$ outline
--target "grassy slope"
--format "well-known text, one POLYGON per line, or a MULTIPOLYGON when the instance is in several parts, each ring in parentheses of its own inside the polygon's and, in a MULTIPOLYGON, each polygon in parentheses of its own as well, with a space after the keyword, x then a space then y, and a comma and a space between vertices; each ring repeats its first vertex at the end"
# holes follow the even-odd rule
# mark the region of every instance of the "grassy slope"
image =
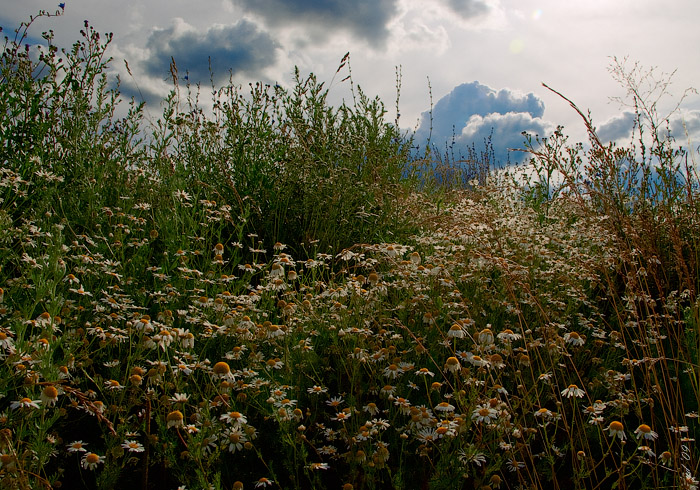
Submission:
POLYGON ((157 124, 143 125, 138 104, 122 119, 115 118, 116 93, 107 87, 104 41, 86 25, 84 37, 59 65, 57 51, 36 62, 10 41, 3 54, 0 202, 0 370, 0 485, 11 489, 62 483, 84 488, 140 485, 144 488, 234 488, 269 485, 284 488, 560 488, 674 488, 688 483, 698 465, 694 439, 698 430, 697 179, 675 180, 683 154, 658 136, 646 152, 593 145, 591 152, 568 147, 561 132, 531 150, 538 179, 518 188, 503 180, 467 190, 446 187, 421 161, 409 160, 410 144, 385 120, 383 104, 359 93, 355 107, 328 108, 322 83, 299 76, 293 90, 257 85, 244 98, 234 86, 215 94, 213 116, 200 112, 188 87, 179 87, 173 66, 174 89, 157 124), (634 154, 640 172, 622 171, 616 163, 634 154), (565 186, 540 185, 556 172, 563 173, 565 186), (660 179, 643 176, 653 161, 660 162, 660 179))

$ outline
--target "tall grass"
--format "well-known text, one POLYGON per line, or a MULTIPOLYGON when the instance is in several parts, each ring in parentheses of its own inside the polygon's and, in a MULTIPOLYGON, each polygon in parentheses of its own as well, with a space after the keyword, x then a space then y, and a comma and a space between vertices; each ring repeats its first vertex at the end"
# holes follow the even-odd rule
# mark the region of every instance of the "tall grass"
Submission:
POLYGON ((267 488, 696 488, 700 305, 697 298, 697 178, 685 152, 659 130, 639 139, 645 149, 602 146, 588 116, 583 116, 593 147, 569 146, 562 131, 530 148, 534 173, 528 185, 499 180, 495 172, 463 189, 442 175, 426 173, 435 162, 410 159, 411 139, 386 119, 385 107, 353 85, 354 105, 328 106, 328 91, 314 76, 297 73, 292 89, 253 83, 245 94, 234 84, 212 89, 211 112, 201 108, 199 87, 185 83, 172 63, 173 88, 157 122, 144 122, 142 105, 132 101, 122 119, 115 116, 120 94, 109 78, 108 42, 87 25, 72 50, 45 48, 41 57, 23 47, 31 20, 4 44, 0 88, 2 138, 0 180, 0 487, 4 488, 267 488))

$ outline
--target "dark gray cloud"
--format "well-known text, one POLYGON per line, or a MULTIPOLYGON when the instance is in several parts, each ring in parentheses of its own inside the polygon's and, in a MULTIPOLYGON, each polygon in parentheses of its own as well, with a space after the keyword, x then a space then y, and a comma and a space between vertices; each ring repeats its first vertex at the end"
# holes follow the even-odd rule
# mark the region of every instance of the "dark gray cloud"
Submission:
POLYGON ((215 25, 204 31, 197 31, 190 28, 182 28, 182 21, 166 29, 154 30, 149 37, 147 47, 150 51, 150 57, 143 65, 150 75, 161 78, 169 78, 170 57, 174 58, 181 78, 188 72, 190 81, 209 81, 210 60, 215 79, 219 81, 228 78, 230 73, 237 74, 243 72, 253 74, 262 69, 275 63, 278 44, 269 34, 261 30, 251 22, 242 20, 232 25, 215 25))
POLYGON ((143 84, 143 86, 136 83, 134 79, 130 77, 122 77, 120 86, 119 87, 119 92, 123 100, 122 104, 126 105, 132 98, 138 103, 141 102, 145 102, 149 110, 153 109, 157 111, 161 103, 163 103, 165 99, 164 93, 160 91, 148 84, 143 84))
POLYGON ((470 19, 484 14, 489 11, 489 6, 482 0, 445 0, 445 4, 455 13, 461 17, 466 19, 470 19))
MULTIPOLYGON (((432 113, 432 130, 431 143, 440 150, 454 141, 454 151, 456 155, 466 155, 469 147, 475 145, 477 152, 483 147, 483 142, 490 137, 498 161, 505 162, 509 157, 511 162, 522 161, 526 156, 521 152, 509 152, 507 148, 522 148, 524 140, 522 132, 544 135, 553 130, 553 125, 541 119, 544 112, 544 103, 533 94, 523 94, 506 89, 496 90, 475 81, 459 85, 435 104, 432 113)), ((416 132, 415 142, 423 147, 430 133, 430 114, 427 112, 422 115, 420 126, 416 132)))
POLYGON ((353 1, 343 0, 231 0, 236 4, 242 5, 246 9, 263 17, 267 23, 277 26, 287 26, 291 23, 304 25, 321 27, 325 33, 331 33, 336 29, 346 30, 360 38, 373 43, 383 43, 388 35, 388 24, 398 11, 398 0, 357 0, 353 1))
POLYGON ((635 114, 630 111, 625 111, 620 114, 612 117, 600 125, 596 130, 598 136, 601 141, 606 142, 628 139, 632 136, 632 131, 635 119, 635 114))
POLYGON ((700 144, 700 110, 689 110, 672 116, 670 120, 670 126, 671 132, 678 142, 682 143, 689 139, 696 144, 700 144))

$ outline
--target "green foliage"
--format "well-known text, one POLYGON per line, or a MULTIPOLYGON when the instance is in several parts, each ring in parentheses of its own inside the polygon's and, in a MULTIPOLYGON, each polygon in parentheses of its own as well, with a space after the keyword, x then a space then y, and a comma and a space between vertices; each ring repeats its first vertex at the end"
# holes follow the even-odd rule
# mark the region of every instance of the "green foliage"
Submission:
MULTIPOLYGON (((278 242, 293 244, 295 251, 305 253, 298 247, 314 243, 321 250, 341 250, 363 239, 383 240, 389 226, 396 233, 407 233, 411 226, 401 207, 401 201, 413 183, 406 178, 410 144, 404 141, 397 127, 384 121, 386 111, 381 101, 367 97, 358 86, 355 107, 344 105, 335 110, 327 104, 328 90, 311 74, 304 79, 296 69, 293 89, 289 91, 277 85, 250 84, 250 93, 244 96, 234 84, 212 91, 213 116, 207 116, 199 106, 198 88, 187 84, 182 95, 176 65, 171 67, 175 87, 168 98, 163 120, 159 121, 151 146, 159 151, 153 160, 154 170, 170 182, 187 189, 202 187, 216 189, 223 200, 235 204, 237 211, 248 213, 247 230, 257 234, 264 245, 269 247, 278 242)), ((339 70, 349 61, 345 58, 339 70)))
POLYGON ((22 44, 35 17, 18 29, 13 40, 6 37, 0 64, 0 124, 3 144, 0 148, 0 161, 4 161, 4 172, 18 182, 13 187, 4 187, 2 196, 4 207, 11 210, 14 219, 35 220, 54 213, 77 209, 82 211, 73 224, 78 227, 92 225, 100 207, 118 202, 117 190, 126 186, 124 165, 137 163, 141 152, 134 146, 142 106, 132 104, 125 119, 118 120, 113 116, 119 99, 117 90, 110 87, 106 70, 110 60, 104 57, 105 50, 111 39, 111 34, 102 37, 86 22, 80 39, 68 50, 59 50, 53 43, 53 31, 41 34, 46 44, 35 51, 22 44), (23 201, 24 207, 19 206, 18 197, 31 192, 32 199, 23 201))

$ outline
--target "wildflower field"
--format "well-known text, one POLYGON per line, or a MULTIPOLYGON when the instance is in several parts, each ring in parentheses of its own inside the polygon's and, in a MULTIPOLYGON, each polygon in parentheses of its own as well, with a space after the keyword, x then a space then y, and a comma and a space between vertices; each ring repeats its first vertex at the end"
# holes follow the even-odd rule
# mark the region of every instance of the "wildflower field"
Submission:
POLYGON ((49 30, 42 50, 24 49, 30 20, 7 38, 2 54, 0 84, 0 488, 285 489, 518 489, 697 488, 699 475, 700 307, 698 296, 700 209, 696 155, 676 144, 639 80, 663 91, 668 80, 618 62, 612 72, 628 90, 637 110, 637 139, 624 148, 600 143, 588 115, 581 114, 591 140, 587 146, 569 144, 561 128, 549 138, 524 136, 530 170, 519 177, 491 168, 488 159, 436 164, 429 151, 417 156, 380 100, 368 97, 350 78, 353 104, 330 107, 325 84, 297 72, 295 86, 212 87, 210 107, 202 109, 199 87, 187 85, 172 64, 172 90, 157 121, 146 117, 143 104, 121 100, 105 54, 111 36, 98 34, 87 22, 72 50, 55 49, 49 30))

